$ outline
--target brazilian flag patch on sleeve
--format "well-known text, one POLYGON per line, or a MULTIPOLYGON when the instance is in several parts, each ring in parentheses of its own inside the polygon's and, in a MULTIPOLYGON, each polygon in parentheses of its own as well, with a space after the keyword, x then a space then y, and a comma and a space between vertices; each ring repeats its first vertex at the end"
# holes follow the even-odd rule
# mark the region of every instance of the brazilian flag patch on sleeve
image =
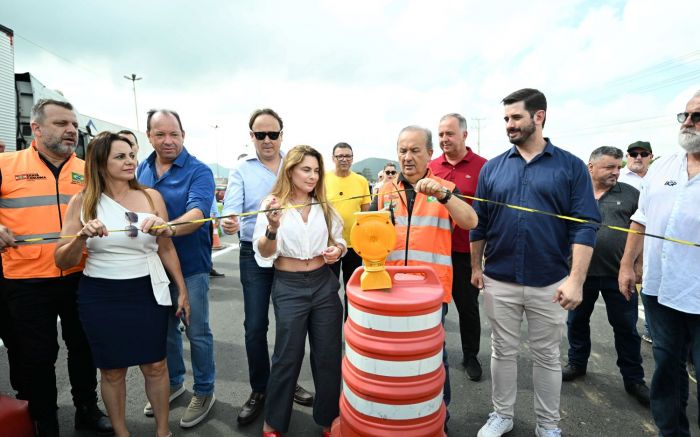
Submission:
POLYGON ((71 183, 73 184, 77 184, 84 185, 85 183, 85 178, 83 174, 80 174, 75 172, 71 172, 71 183))

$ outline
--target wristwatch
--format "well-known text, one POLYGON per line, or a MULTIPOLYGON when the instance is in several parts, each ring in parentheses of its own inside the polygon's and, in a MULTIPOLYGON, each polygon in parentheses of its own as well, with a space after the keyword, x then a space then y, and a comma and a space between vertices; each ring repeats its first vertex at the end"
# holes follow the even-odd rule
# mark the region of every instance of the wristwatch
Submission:
POLYGON ((270 231, 269 226, 267 229, 266 227, 265 237, 269 240, 275 240, 276 238, 277 232, 275 231, 270 231))
POLYGON ((442 199, 438 199, 438 202, 444 205, 445 204, 449 201, 452 196, 453 195, 451 191, 447 189, 444 189, 444 193, 445 195, 442 199))

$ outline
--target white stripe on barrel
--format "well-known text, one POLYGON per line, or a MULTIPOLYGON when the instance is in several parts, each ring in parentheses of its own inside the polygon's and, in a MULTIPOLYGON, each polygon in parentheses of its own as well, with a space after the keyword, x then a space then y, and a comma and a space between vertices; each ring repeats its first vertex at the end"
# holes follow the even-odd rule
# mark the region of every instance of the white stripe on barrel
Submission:
POLYGON ((353 349, 348 342, 346 344, 345 355, 351 364, 358 369, 366 373, 370 374, 393 377, 412 377, 432 373, 443 365, 442 358, 442 350, 432 356, 418 360, 400 361, 390 361, 372 358, 362 355, 353 349))
POLYGON ((414 404, 388 404, 370 401, 358 396, 345 384, 343 390, 344 395, 349 404, 357 411, 368 416, 382 419, 393 420, 409 420, 428 416, 438 411, 443 401, 443 394, 441 390, 438 396, 430 400, 414 404))
POLYGON ((412 332, 421 331, 433 328, 441 324, 442 318, 442 308, 440 307, 435 311, 424 315, 406 316, 387 316, 374 314, 362 311, 353 306, 351 302, 348 302, 348 309, 349 317, 356 323, 364 328, 388 332, 412 332))

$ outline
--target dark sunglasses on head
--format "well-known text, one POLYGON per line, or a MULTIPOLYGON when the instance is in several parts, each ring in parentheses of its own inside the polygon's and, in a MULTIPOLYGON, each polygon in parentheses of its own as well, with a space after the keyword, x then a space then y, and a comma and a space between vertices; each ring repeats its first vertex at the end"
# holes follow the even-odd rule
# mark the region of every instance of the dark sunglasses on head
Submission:
POLYGON ((690 118, 692 123, 696 124, 696 123, 700 122, 700 112, 694 112, 690 113, 686 112, 682 112, 677 114, 677 120, 679 123, 683 123, 686 121, 689 116, 690 118))
POLYGON ((128 211, 130 212, 125 212, 125 217, 129 224, 125 229, 127 236, 131 238, 136 238, 138 235, 138 228, 132 224, 139 222, 138 221, 138 216, 136 213, 128 211))
POLYGON ((261 131, 259 132, 253 132, 254 135, 256 139, 261 141, 265 139, 266 136, 270 138, 270 140, 276 140, 280 137, 281 131, 276 132, 274 131, 261 131))
POLYGON ((638 158, 636 157, 641 156, 642 158, 646 158, 650 156, 652 154, 649 152, 645 151, 639 152, 635 151, 631 151, 627 153, 629 154, 628 155, 633 158, 638 158))
POLYGON ((395 171, 385 170, 385 174, 388 175, 392 176, 397 174, 397 171, 393 170, 395 171))

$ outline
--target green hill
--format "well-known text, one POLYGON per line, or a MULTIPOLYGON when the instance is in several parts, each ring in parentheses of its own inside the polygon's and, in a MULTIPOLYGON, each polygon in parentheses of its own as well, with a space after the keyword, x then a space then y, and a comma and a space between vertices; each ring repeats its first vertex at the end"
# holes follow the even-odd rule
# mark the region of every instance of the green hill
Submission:
POLYGON ((378 172, 383 169, 387 162, 391 162, 395 164, 397 169, 399 168, 397 161, 383 158, 367 158, 353 164, 352 169, 355 172, 363 175, 368 181, 372 182, 376 182, 378 172))

